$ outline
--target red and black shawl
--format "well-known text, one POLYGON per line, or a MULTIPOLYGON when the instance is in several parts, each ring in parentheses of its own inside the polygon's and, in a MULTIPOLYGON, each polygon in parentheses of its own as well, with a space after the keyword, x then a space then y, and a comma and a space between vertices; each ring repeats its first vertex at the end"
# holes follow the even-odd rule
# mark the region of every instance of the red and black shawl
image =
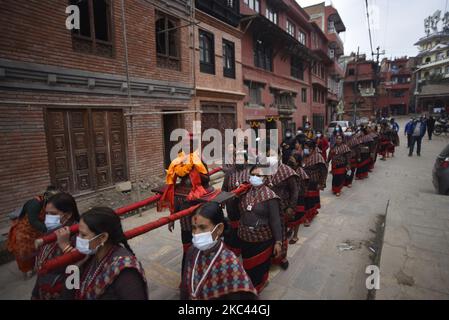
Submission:
POLYGON ((325 185, 327 178, 327 165, 322 155, 315 150, 308 156, 303 159, 304 165, 304 169, 309 177, 311 182, 317 183, 321 185, 325 185))
POLYGON ((331 149, 329 157, 329 160, 332 161, 333 166, 337 166, 346 165, 348 164, 349 153, 351 153, 351 149, 344 143, 340 144, 342 145, 336 145, 331 149))
POLYGON ((234 253, 224 246, 219 254, 205 279, 198 289, 195 297, 193 294, 191 284, 195 259, 199 253, 197 264, 195 271, 195 276, 193 280, 194 288, 198 286, 200 281, 220 247, 220 241, 215 248, 208 251, 200 252, 196 248, 192 247, 187 254, 186 262, 185 275, 183 278, 182 288, 186 291, 187 298, 191 300, 203 300, 218 299, 227 295, 235 293, 252 293, 257 297, 257 291, 254 287, 250 279, 239 260, 234 253))

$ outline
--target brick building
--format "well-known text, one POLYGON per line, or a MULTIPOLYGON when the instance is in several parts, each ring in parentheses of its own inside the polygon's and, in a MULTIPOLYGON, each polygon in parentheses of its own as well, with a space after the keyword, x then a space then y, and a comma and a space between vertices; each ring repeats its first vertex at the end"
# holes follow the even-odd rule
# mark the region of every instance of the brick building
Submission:
POLYGON ((350 120, 354 120, 354 111, 356 106, 356 117, 359 118, 367 117, 368 118, 374 116, 378 111, 378 90, 377 85, 378 81, 377 68, 377 63, 374 61, 366 59, 366 55, 359 55, 358 60, 355 54, 353 54, 347 59, 346 74, 344 81, 344 93, 345 119, 350 120))
POLYGON ((323 48, 327 56, 326 60, 328 61, 326 65, 327 79, 326 87, 327 89, 326 98, 325 121, 326 124, 337 119, 337 104, 343 99, 342 92, 343 94, 342 86, 345 73, 344 68, 338 59, 344 54, 344 46, 340 34, 346 31, 346 28, 343 21, 338 12, 332 5, 327 5, 327 7, 324 2, 311 6, 303 8, 310 16, 311 21, 315 23, 322 31, 327 39, 327 47, 323 48))
POLYGON ((295 130, 308 120, 312 120, 311 99, 312 101, 311 68, 315 61, 321 61, 311 49, 311 33, 313 29, 310 23, 308 14, 293 0, 274 1, 270 0, 240 0, 240 8, 242 16, 241 23, 241 29, 243 33, 242 44, 242 56, 244 89, 245 95, 243 112, 246 126, 256 128, 279 129, 282 135, 288 127, 295 130))
POLYGON ((378 106, 382 114, 397 115, 403 115, 408 114, 411 100, 413 95, 412 78, 412 71, 410 58, 405 57, 392 60, 383 59, 381 63, 380 77, 378 106))
POLYGON ((210 128, 220 129, 224 138, 224 129, 233 129, 243 126, 243 99, 246 95, 243 91, 241 52, 241 43, 242 33, 239 28, 240 18, 240 5, 238 0, 196 0, 196 7, 195 18, 196 22, 195 31, 195 84, 196 94, 194 98, 194 105, 196 109, 201 111, 201 125, 203 131, 210 128))
POLYGON ((194 118, 199 118, 192 103, 194 87, 191 41, 191 23, 192 9, 189 5, 190 1, 150 1, 128 0, 122 12, 122 1, 95 0, 71 1, 80 5, 81 29, 72 31, 66 29, 66 0, 30 2, 25 5, 16 1, 8 0, 3 3, 0 18, 3 22, 0 37, 0 123, 1 138, 0 151, 0 226, 6 227, 6 214, 30 197, 43 191, 47 185, 53 184, 81 198, 112 187, 119 181, 151 180, 163 174, 169 145, 166 128, 172 124, 174 112, 179 115, 179 126, 188 128, 194 118))

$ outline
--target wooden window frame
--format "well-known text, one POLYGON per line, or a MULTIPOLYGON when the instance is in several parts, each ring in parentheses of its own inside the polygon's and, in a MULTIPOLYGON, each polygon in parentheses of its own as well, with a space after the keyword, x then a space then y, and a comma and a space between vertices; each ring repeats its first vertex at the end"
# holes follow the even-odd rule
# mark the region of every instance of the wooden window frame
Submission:
POLYGON ((274 72, 273 60, 273 52, 272 47, 268 45, 264 40, 258 39, 255 38, 254 43, 254 48, 253 52, 254 56, 254 63, 255 67, 260 68, 266 71, 273 72, 274 72), (262 60, 262 64, 261 62, 260 60, 262 60))
MULTIPOLYGON (((95 21, 94 8, 93 4, 94 0, 85 0, 88 4, 88 11, 90 27, 90 36, 85 36, 77 33, 76 29, 72 29, 72 43, 74 50, 81 52, 89 53, 97 55, 107 56, 112 58, 115 57, 114 36, 114 15, 113 2, 110 0, 104 0, 108 8, 106 16, 108 37, 110 39, 107 41, 96 38, 95 25, 95 21), (88 51, 79 49, 78 43, 88 44, 90 47, 88 51), (102 54, 99 48, 104 47, 108 48, 110 53, 106 54, 102 54)), ((73 0, 69 0, 69 5, 75 4, 73 0)))
POLYGON ((154 25, 155 23, 155 34, 157 63, 158 67, 163 68, 176 70, 181 72, 181 50, 179 24, 179 19, 172 16, 161 11, 156 11, 154 25), (158 45, 157 43, 158 39, 158 35, 157 24, 160 19, 164 19, 164 30, 159 32, 165 33, 165 53, 158 52, 158 45), (170 30, 168 26, 170 21, 175 29, 175 47, 176 55, 170 55, 170 30))
POLYGON ((202 73, 215 74, 215 38, 214 34, 200 29, 198 34, 199 38, 199 52, 200 66, 200 70, 202 73), (210 61, 208 62, 202 61, 202 50, 205 50, 206 48, 202 47, 202 39, 206 39, 209 43, 209 48, 208 57, 210 61))
POLYGON ((235 51, 235 46, 234 42, 224 39, 222 40, 223 44, 223 76, 229 78, 235 79, 236 78, 236 74, 235 51), (229 53, 228 49, 229 50, 230 50, 232 57, 230 58, 231 60, 231 68, 227 68, 227 61, 229 53))

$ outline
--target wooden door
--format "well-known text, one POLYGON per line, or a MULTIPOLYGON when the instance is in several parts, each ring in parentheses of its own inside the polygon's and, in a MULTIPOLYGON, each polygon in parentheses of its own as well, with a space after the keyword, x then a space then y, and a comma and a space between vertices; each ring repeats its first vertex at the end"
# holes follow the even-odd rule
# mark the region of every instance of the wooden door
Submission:
POLYGON ((50 171, 52 183, 62 190, 74 194, 78 194, 110 186, 127 178, 127 163, 124 124, 122 110, 108 110, 70 109, 49 109, 46 116, 50 171))

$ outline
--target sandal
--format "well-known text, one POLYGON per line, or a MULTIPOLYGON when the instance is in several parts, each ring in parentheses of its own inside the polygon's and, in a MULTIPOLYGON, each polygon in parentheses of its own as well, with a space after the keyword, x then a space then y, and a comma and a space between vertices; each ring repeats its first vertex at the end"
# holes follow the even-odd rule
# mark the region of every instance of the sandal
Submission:
POLYGON ((290 245, 292 245, 296 244, 299 240, 299 238, 292 238, 289 242, 290 245))

